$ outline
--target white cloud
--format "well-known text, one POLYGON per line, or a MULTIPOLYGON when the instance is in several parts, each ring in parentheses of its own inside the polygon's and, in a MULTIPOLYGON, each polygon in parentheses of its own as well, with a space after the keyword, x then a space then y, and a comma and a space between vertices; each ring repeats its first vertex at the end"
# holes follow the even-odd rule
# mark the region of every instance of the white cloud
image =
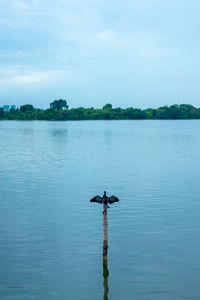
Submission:
POLYGON ((31 9, 30 3, 29 5, 27 2, 28 1, 16 0, 14 1, 12 1, 12 6, 14 10, 19 11, 26 11, 30 9, 31 9))
POLYGON ((136 55, 138 58, 152 60, 156 60, 162 57, 163 57, 164 53, 157 48, 150 45, 142 47, 141 48, 137 53, 136 51, 136 55))
POLYGON ((64 70, 48 70, 30 71, 28 70, 24 71, 18 67, 12 69, 10 68, 5 69, 0 71, 0 78, 1 84, 4 88, 6 87, 10 87, 18 86, 32 88, 37 88, 46 84, 51 84, 56 83, 60 81, 66 80, 66 82, 72 80, 73 78, 72 74, 68 71, 64 70))
POLYGON ((40 72, 35 71, 37 72, 32 72, 22 75, 19 74, 8 79, 8 82, 11 83, 19 85, 31 85, 39 83, 42 83, 46 81, 52 80, 52 78, 59 74, 59 75, 61 74, 57 71, 38 71, 40 72))
POLYGON ((161 44, 160 38, 150 32, 140 31, 135 30, 132 32, 122 32, 115 30, 107 29, 103 31, 93 32, 89 32, 85 33, 84 31, 74 33, 73 38, 81 48, 82 59, 83 58, 99 57, 99 59, 109 56, 110 62, 121 63, 124 59, 126 62, 127 58, 130 62, 137 60, 151 60, 164 59, 169 55, 169 51, 161 44))

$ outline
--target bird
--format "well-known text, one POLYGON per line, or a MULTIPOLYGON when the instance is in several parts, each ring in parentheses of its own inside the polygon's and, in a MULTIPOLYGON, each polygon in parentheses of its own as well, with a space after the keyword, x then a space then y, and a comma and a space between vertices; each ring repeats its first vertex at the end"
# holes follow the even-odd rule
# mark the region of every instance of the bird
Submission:
POLYGON ((103 205, 107 208, 109 208, 108 204, 112 204, 116 202, 119 202, 119 199, 115 196, 111 195, 113 196, 109 197, 106 195, 106 191, 104 191, 104 195, 102 197, 98 195, 97 195, 90 200, 90 202, 96 202, 101 204, 105 204, 103 205))

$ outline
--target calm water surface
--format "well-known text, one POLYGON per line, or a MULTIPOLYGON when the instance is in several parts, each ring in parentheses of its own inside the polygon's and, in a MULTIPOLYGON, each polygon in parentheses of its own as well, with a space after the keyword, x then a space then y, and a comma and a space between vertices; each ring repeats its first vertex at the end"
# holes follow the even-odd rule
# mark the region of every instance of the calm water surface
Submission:
POLYGON ((35 122, 0 121, 0 299, 5 300, 9 299, 18 300, 30 299, 39 300, 47 299, 92 300, 106 299, 113 300, 158 300, 200 299, 200 139, 200 121, 96 121, 74 122, 35 122), (102 206, 88 201, 95 194, 102 194, 104 190, 119 197, 121 201, 113 205, 108 212, 109 244, 109 255, 108 260, 109 278, 103 278, 102 255, 102 206), (104 297, 104 286, 107 279, 109 289, 108 298, 104 297))

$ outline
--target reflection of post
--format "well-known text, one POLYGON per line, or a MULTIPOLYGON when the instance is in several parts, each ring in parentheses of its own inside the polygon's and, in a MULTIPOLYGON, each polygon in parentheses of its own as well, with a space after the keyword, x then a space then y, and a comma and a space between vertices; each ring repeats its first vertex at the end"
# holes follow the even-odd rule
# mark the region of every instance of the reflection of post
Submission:
POLYGON ((106 263, 107 265, 107 254, 108 242, 108 238, 107 223, 107 209, 106 205, 104 205, 103 212, 103 219, 104 233, 103 248, 103 263, 106 263))
POLYGON ((103 270, 104 284, 103 282, 104 288, 104 300, 108 300, 108 291, 109 293, 108 280, 109 272, 107 266, 107 262, 103 262, 103 270))

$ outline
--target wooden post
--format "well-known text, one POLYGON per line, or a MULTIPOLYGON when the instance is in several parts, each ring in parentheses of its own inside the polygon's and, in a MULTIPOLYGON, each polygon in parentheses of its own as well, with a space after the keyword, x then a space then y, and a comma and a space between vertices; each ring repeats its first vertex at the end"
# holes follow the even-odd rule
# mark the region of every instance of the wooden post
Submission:
POLYGON ((108 238, 107 223, 107 208, 105 204, 103 207, 103 220, 104 232, 103 247, 103 264, 106 263, 107 265, 107 256, 108 242, 108 238))

